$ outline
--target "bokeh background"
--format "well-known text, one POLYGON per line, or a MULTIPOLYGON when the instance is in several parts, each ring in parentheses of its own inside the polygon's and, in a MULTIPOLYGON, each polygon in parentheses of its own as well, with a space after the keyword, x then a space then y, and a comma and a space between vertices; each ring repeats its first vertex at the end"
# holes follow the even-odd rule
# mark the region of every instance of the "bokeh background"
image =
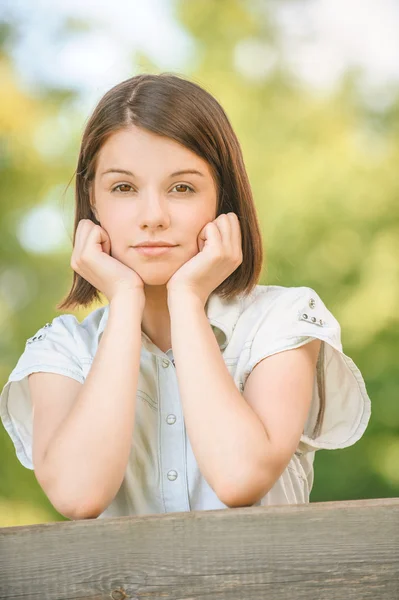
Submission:
MULTIPOLYGON (((399 496, 399 312, 399 3, 395 0, 185 0, 114 0, 110 2, 95 0, 1 0, 0 15, 0 387, 5 384, 25 346, 26 339, 60 313, 54 307, 68 291, 72 278, 73 177, 83 128, 98 99, 113 85, 137 73, 170 71, 189 77, 207 89, 222 103, 240 139, 261 222, 266 258, 260 284, 314 287, 341 324, 344 349, 362 370, 372 402, 372 420, 362 440, 349 449, 316 453, 315 482, 310 501, 399 496)), ((66 519, 49 504, 33 473, 20 465, 12 443, 2 425, 0 431, 0 527, 66 519)), ((95 307, 73 312, 79 321, 95 307)))

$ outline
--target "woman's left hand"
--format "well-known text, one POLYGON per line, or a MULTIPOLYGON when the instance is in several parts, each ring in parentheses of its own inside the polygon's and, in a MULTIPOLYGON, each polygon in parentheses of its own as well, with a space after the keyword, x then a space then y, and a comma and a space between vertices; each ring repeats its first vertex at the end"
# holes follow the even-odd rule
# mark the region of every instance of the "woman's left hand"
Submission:
POLYGON ((204 307, 209 296, 230 274, 236 270, 243 260, 241 240, 241 230, 238 218, 235 213, 231 212, 226 214, 221 214, 213 221, 206 224, 200 232, 197 239, 199 250, 197 254, 181 266, 167 282, 168 299, 176 293, 188 292, 199 298, 204 307))

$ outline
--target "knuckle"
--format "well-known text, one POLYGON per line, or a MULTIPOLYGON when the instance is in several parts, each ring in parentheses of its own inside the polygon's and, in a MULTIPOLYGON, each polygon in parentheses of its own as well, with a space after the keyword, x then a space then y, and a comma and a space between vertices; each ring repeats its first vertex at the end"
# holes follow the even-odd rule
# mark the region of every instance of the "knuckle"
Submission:
POLYGON ((73 270, 76 271, 78 270, 79 266, 76 261, 77 260, 71 260, 70 265, 73 270))
POLYGON ((89 253, 86 248, 81 253, 77 260, 78 260, 78 265, 81 266, 87 263, 89 259, 89 253))
POLYGON ((81 253, 75 257, 75 262, 78 267, 82 267, 85 262, 86 262, 85 257, 85 255, 83 251, 82 253, 81 253))

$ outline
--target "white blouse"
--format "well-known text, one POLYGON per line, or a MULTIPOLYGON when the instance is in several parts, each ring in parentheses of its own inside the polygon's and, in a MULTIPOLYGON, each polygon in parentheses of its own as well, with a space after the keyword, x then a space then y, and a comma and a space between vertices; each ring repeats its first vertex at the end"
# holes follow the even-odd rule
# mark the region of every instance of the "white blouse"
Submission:
MULTIPOLYGON (((243 391, 247 377, 258 362, 267 356, 303 345, 318 337, 322 343, 318 366, 319 377, 324 384, 325 409, 320 431, 313 435, 320 404, 319 386, 315 375, 312 403, 300 442, 286 469, 270 490, 255 506, 266 505, 307 503, 313 483, 313 462, 317 449, 336 449, 351 446, 363 435, 370 417, 370 402, 362 375, 351 359, 343 353, 340 336, 340 325, 313 289, 306 287, 290 287, 257 285, 250 295, 239 295, 232 301, 225 301, 214 293, 209 297, 205 310, 227 368, 239 390, 243 391)), ((171 348, 164 354, 142 331, 142 341, 135 421, 130 455, 122 484, 114 499, 100 517, 107 517, 228 508, 219 499, 200 471, 187 435, 171 348)), ((83 384, 89 372, 108 318, 109 304, 94 310, 80 323, 74 315, 66 314, 58 316, 38 330, 26 343, 25 348, 2 391, 0 398, 0 417, 15 446, 17 457, 25 467, 32 470, 32 408, 27 375, 36 372, 52 372, 68 376, 83 384)))

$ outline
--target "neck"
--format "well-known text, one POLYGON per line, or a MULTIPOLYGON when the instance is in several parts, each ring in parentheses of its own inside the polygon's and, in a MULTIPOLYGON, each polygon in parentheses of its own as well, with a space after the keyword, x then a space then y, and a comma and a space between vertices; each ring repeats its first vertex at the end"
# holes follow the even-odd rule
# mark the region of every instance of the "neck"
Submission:
POLYGON ((170 316, 167 301, 167 292, 166 285, 156 286, 145 285, 144 291, 146 300, 142 318, 141 329, 159 349, 165 352, 171 347, 171 335, 170 316))

